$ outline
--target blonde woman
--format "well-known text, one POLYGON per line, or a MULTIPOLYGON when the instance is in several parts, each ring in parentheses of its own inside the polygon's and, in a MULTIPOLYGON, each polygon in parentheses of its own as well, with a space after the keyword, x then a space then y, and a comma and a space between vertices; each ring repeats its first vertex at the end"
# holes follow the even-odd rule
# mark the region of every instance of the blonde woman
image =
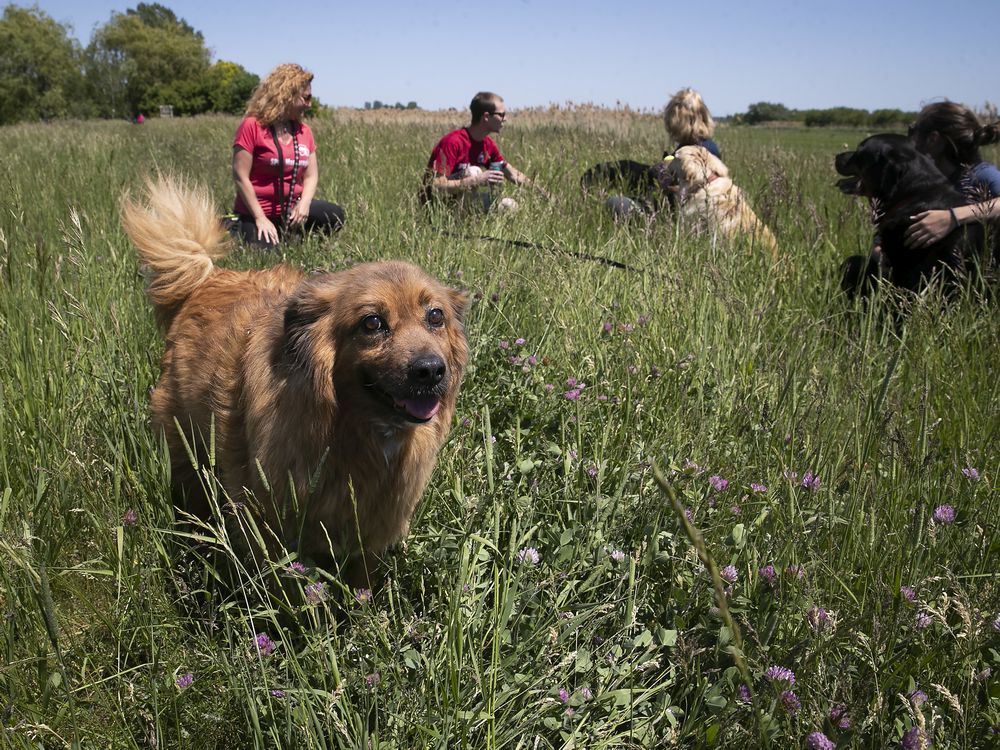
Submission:
POLYGON ((287 230, 311 230, 332 233, 343 226, 344 213, 340 206, 314 198, 318 182, 318 168, 315 143, 310 127, 301 119, 311 104, 313 74, 296 64, 287 63, 277 66, 254 90, 234 139, 232 167, 236 190, 234 212, 239 217, 238 232, 245 242, 256 246, 275 248, 287 230))
POLYGON ((664 123, 671 144, 663 154, 661 161, 650 166, 636 164, 641 176, 637 179, 630 175, 618 175, 618 170, 626 166, 631 173, 631 165, 620 162, 598 165, 597 170, 602 168, 613 177, 627 177, 626 182, 635 183, 634 187, 646 187, 644 195, 615 195, 607 198, 606 205, 616 219, 624 219, 635 216, 654 215, 663 209, 665 205, 674 206, 675 200, 670 190, 665 160, 671 159, 677 150, 686 146, 702 146, 721 161, 721 152, 713 139, 715 123, 700 94, 692 88, 685 88, 673 94, 664 111, 664 123), (657 184, 658 188, 650 190, 649 186, 657 184))
POLYGON ((694 145, 704 147, 717 158, 722 159, 718 146, 712 139, 715 128, 715 123, 706 104, 698 92, 690 88, 684 88, 673 95, 665 108, 664 122, 667 133, 673 144, 673 149, 664 154, 665 158, 681 147, 694 145))

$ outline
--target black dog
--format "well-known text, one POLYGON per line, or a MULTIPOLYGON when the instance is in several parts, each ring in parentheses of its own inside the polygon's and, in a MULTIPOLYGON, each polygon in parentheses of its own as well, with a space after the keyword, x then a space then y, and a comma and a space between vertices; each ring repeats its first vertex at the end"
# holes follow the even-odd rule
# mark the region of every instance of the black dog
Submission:
POLYGON ((908 137, 897 134, 880 134, 864 139, 855 150, 838 154, 835 159, 835 169, 846 178, 836 183, 843 193, 873 198, 877 236, 876 247, 868 258, 853 256, 844 263, 841 286, 850 296, 869 293, 876 277, 881 276, 897 287, 918 292, 933 274, 940 273, 950 283, 964 272, 970 271, 984 244, 984 229, 977 222, 957 227, 937 243, 916 249, 906 248, 903 235, 912 222, 911 216, 925 210, 953 208, 967 204, 968 200, 940 171, 930 157, 918 151, 908 137))
POLYGON ((672 210, 676 200, 674 194, 667 189, 670 179, 663 161, 650 165, 627 159, 598 163, 585 171, 581 177, 581 185, 584 190, 597 187, 619 192, 630 197, 642 206, 647 213, 654 213, 665 205, 672 210))

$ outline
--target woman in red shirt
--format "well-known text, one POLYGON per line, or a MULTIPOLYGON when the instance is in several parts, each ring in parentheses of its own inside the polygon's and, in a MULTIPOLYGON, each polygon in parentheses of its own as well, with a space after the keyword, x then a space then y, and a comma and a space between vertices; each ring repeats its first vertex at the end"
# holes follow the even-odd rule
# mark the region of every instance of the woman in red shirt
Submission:
POLYGON ((341 228, 345 219, 342 207, 314 198, 319 176, 315 144, 311 130, 301 119, 311 104, 313 75, 297 64, 282 64, 273 70, 254 90, 234 140, 232 166, 236 189, 234 211, 239 217, 238 232, 247 243, 265 247, 275 247, 288 229, 324 231, 328 235, 341 228))

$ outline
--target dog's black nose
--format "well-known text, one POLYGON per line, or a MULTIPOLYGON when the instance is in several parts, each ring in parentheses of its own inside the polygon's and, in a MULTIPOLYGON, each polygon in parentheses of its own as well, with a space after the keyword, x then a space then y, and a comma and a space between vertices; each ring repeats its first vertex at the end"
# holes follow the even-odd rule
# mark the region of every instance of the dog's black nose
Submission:
POLYGON ((434 386, 442 380, 446 371, 446 364, 440 356, 434 355, 426 355, 415 359, 410 362, 408 370, 408 378, 412 383, 425 386, 434 386))

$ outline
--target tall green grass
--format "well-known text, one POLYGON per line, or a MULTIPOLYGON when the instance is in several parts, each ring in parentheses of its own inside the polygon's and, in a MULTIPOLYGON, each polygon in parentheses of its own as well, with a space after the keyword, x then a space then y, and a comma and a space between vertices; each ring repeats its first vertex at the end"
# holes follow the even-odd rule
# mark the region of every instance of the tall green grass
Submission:
POLYGON ((942 748, 991 747, 1000 724, 1000 642, 997 327, 995 306, 981 288, 946 306, 932 294, 914 303, 900 326, 875 309, 854 308, 836 293, 838 263, 870 243, 867 208, 833 189, 832 154, 866 135, 858 131, 723 129, 716 136, 734 176, 778 238, 786 259, 776 268, 747 244, 691 235, 666 220, 617 225, 577 185, 584 168, 608 158, 654 159, 663 149, 662 126, 654 117, 590 116, 578 126, 565 117, 511 117, 499 144, 512 163, 550 188, 552 203, 522 193, 520 213, 469 219, 419 213, 414 195, 430 148, 444 130, 438 121, 354 117, 314 123, 320 159, 320 197, 345 205, 348 225, 338 237, 286 245, 283 256, 240 251, 224 263, 245 269, 284 260, 316 270, 387 258, 409 259, 474 296, 467 323, 472 356, 454 427, 406 542, 389 555, 384 588, 347 592, 324 570, 249 571, 218 528, 176 526, 163 445, 149 427, 147 403, 163 345, 144 298, 135 256, 118 223, 119 197, 157 169, 207 183, 226 212, 233 197, 228 164, 235 119, 24 125, 0 130, 0 465, 1 745, 14 747, 423 748, 799 747, 818 730, 842 747, 892 747, 916 729, 942 748), (712 579, 670 504, 670 492, 687 512, 715 566, 731 578, 721 612, 712 579), (312 595, 284 608, 269 604, 265 580, 272 572, 312 595), (793 670, 793 688, 765 677, 772 665, 793 670), (603 256, 640 270, 627 271, 573 255, 603 256), (942 505, 954 507, 953 524, 932 520, 942 505), (202 540, 192 552, 183 533, 202 540))

